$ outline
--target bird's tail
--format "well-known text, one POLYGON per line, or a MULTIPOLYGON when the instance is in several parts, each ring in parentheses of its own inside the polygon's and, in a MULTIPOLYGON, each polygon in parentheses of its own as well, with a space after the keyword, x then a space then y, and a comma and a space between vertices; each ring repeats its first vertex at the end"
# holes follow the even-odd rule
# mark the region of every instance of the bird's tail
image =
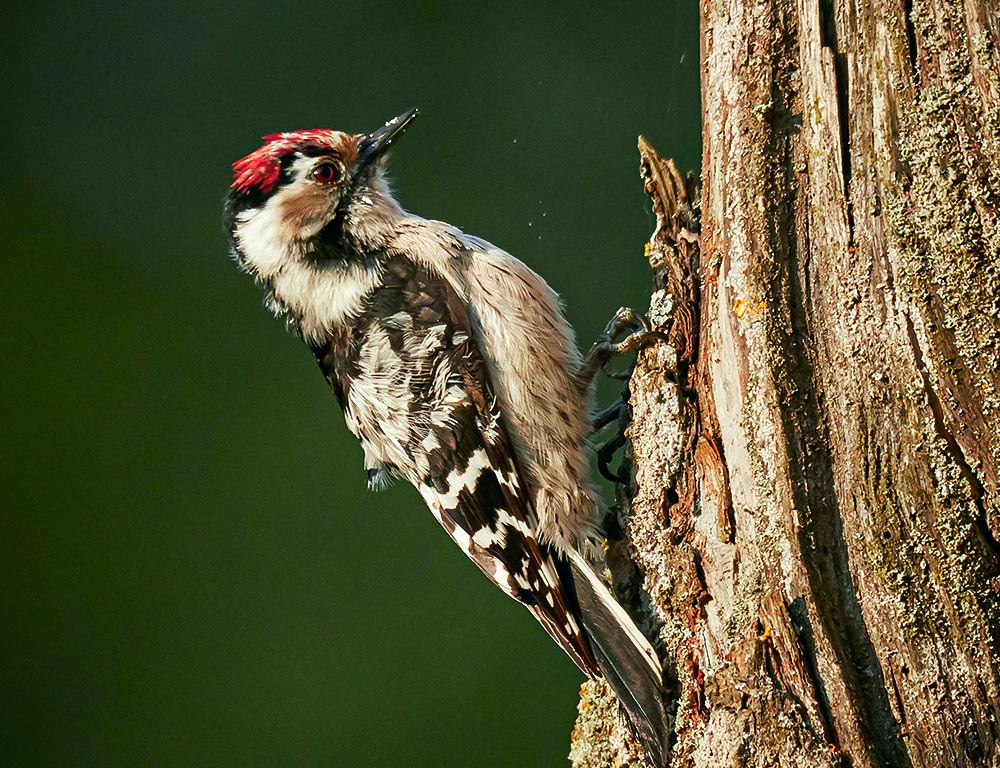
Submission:
POLYGON ((662 667, 653 648, 587 560, 580 553, 572 552, 569 559, 583 626, 602 673, 622 704, 633 733, 642 744, 654 768, 663 768, 670 748, 672 730, 665 704, 662 667))

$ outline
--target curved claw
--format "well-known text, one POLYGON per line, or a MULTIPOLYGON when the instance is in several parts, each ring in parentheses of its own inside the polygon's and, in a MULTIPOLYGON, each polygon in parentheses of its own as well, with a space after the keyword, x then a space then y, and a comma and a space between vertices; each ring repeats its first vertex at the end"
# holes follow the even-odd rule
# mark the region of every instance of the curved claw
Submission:
POLYGON ((635 361, 623 372, 614 372, 608 366, 613 356, 627 354, 650 345, 666 338, 661 332, 654 330, 635 331, 620 342, 599 345, 598 353, 606 357, 601 364, 600 370, 610 377, 620 380, 627 380, 631 375, 635 367, 635 361))
POLYGON ((612 482, 625 485, 628 481, 612 470, 609 465, 614 456, 615 452, 626 444, 626 440, 624 432, 617 434, 607 442, 600 446, 597 452, 597 462, 599 471, 603 477, 612 482))
POLYGON ((606 326, 601 336, 602 340, 612 341, 626 330, 634 332, 640 330, 648 332, 652 329, 649 320, 641 313, 630 307, 619 307, 612 319, 606 326))
POLYGON ((631 365, 625 371, 615 371, 610 368, 610 360, 603 362, 600 371, 610 378, 620 381, 629 381, 635 366, 631 365))
MULTIPOLYGON (((611 378, 623 381, 630 379, 636 364, 634 360, 625 371, 613 371, 609 366, 612 359, 616 356, 630 353, 666 338, 664 334, 654 328, 645 316, 629 307, 622 307, 617 311, 596 342, 588 352, 580 373, 581 386, 588 387, 597 372, 601 371, 611 378)), ((610 466, 616 452, 628 443, 625 434, 629 417, 626 391, 607 408, 593 416, 593 426, 596 431, 609 425, 617 418, 619 422, 619 428, 612 438, 597 448, 597 463, 600 474, 609 481, 622 485, 628 485, 630 481, 621 475, 622 467, 615 471, 610 466)))
POLYGON ((591 422, 594 431, 600 430, 609 425, 614 421, 621 419, 622 409, 626 407, 625 399, 619 394, 619 397, 606 408, 593 415, 591 422))
POLYGON ((665 338, 664 334, 654 329, 646 317, 632 308, 622 307, 616 313, 596 342, 587 353, 580 374, 581 386, 588 387, 599 369, 614 379, 624 380, 630 377, 633 366, 625 373, 616 373, 607 368, 607 364, 613 357, 630 353, 665 338), (627 331, 628 335, 620 341, 614 341, 627 331))

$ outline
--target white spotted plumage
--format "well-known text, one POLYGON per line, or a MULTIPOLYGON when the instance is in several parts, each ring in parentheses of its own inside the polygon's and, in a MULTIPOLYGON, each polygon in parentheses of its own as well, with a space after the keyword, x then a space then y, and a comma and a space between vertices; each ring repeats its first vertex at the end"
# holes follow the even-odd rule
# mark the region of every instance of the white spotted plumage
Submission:
POLYGON ((607 676, 654 763, 661 765, 670 735, 661 693, 662 678, 655 652, 598 575, 594 563, 598 548, 597 504, 584 448, 589 427, 587 385, 580 377, 581 358, 556 294, 535 272, 503 250, 448 225, 409 214, 396 203, 384 179, 380 156, 413 116, 399 118, 368 136, 321 130, 279 134, 238 163, 226 213, 234 256, 265 290, 269 306, 307 342, 343 408, 347 426, 361 441, 371 487, 398 476, 413 484, 444 530, 493 583, 527 608, 588 677, 607 676), (338 174, 316 172, 332 163, 338 174))

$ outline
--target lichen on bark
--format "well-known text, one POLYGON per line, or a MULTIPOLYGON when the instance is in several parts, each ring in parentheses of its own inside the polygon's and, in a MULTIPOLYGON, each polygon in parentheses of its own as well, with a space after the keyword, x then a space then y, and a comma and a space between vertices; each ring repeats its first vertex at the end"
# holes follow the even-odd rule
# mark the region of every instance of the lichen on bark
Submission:
MULTIPOLYGON (((622 539, 610 542, 609 566, 633 603, 641 582, 678 708, 673 765, 964 766, 1000 764, 1000 200, 1000 11, 986 0, 892 0, 705 0, 701 13, 705 151, 700 199, 692 184, 641 141, 642 175, 658 218, 646 251, 656 282, 650 315, 667 340, 641 353, 630 389, 632 482, 620 504, 622 539)), ((590 756, 604 743, 626 744, 598 687, 588 691, 590 756)), ((613 749, 608 758, 628 766, 635 758, 613 749)))

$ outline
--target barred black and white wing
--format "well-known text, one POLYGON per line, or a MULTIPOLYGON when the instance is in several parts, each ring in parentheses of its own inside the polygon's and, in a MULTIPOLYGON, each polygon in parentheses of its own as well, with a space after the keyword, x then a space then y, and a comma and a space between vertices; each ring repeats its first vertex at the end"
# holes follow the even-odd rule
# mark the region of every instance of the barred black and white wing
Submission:
POLYGON ((424 499, 447 528, 449 519, 455 527, 448 532, 489 577, 508 594, 524 604, 581 669, 592 678, 599 674, 599 669, 581 625, 575 591, 563 557, 549 545, 540 543, 537 537, 537 523, 530 501, 530 492, 525 484, 496 400, 490 388, 486 367, 471 337, 464 345, 461 368, 464 388, 475 409, 469 416, 482 440, 482 447, 476 451, 483 467, 477 478, 448 476, 444 489, 420 487, 424 499), (475 530, 467 544, 461 531, 475 530))
POLYGON ((578 552, 560 552, 539 538, 531 497, 464 304, 445 280, 408 259, 399 258, 386 264, 381 286, 371 294, 355 324, 313 349, 343 408, 348 426, 361 440, 370 477, 386 473, 401 476, 413 484, 449 535, 491 581, 526 607, 589 678, 605 677, 620 698, 631 724, 656 766, 668 751, 671 730, 662 697, 662 678, 656 654, 590 565, 578 552))
POLYGON ((313 349, 339 398, 349 427, 362 441, 368 473, 390 471, 412 482, 448 534, 486 576, 506 593, 525 605, 573 660, 590 678, 601 674, 581 625, 567 563, 551 546, 537 540, 537 524, 529 496, 465 308, 453 289, 440 277, 402 257, 386 265, 382 284, 369 298, 362 313, 350 332, 313 349))

